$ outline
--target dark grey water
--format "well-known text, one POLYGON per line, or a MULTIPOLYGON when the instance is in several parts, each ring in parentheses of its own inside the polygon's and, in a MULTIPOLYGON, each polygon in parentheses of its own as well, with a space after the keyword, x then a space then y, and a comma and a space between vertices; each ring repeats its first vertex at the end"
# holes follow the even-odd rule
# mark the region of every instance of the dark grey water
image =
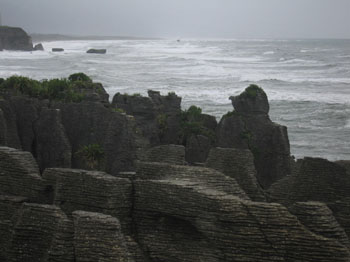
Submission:
POLYGON ((292 153, 298 157, 307 156, 318 156, 330 159, 350 159, 350 40, 183 40, 179 42, 173 40, 125 41, 67 41, 44 43, 44 47, 49 50, 53 47, 63 47, 66 51, 62 53, 42 52, 25 53, 21 52, 0 52, 0 77, 6 77, 15 74, 24 75, 37 79, 57 77, 66 77, 73 72, 83 71, 93 77, 95 81, 101 81, 111 95, 122 92, 146 94, 148 89, 160 90, 163 94, 173 90, 183 97, 183 108, 188 107, 193 104, 201 106, 204 112, 216 115, 218 117, 232 109, 228 96, 240 94, 250 83, 256 83, 263 87, 269 96, 271 107, 270 115, 273 120, 288 127, 292 153), (107 55, 85 54, 87 48, 108 48, 107 55))

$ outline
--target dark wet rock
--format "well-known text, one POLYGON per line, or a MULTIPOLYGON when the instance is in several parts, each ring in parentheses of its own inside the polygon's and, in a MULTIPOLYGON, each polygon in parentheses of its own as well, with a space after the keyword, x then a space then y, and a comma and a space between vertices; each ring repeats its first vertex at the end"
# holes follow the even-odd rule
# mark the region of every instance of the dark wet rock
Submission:
POLYGON ((335 163, 339 165, 344 167, 347 171, 347 172, 350 176, 350 160, 338 160, 340 161, 335 161, 335 163))
POLYGON ((38 167, 34 158, 29 152, 22 151, 6 147, 0 147, 0 194, 7 195, 13 195, 27 197, 29 201, 39 203, 47 203, 50 193, 45 182, 40 175, 38 167))
POLYGON ((74 236, 75 258, 76 261, 103 261, 130 262, 134 261, 131 257, 127 247, 126 241, 122 233, 120 224, 117 218, 107 215, 82 211, 73 211, 74 225, 74 236))
POLYGON ((106 54, 107 50, 105 49, 89 49, 86 53, 101 54, 106 54))
POLYGON ((328 208, 326 204, 318 202, 296 202, 289 209, 290 212, 298 218, 300 222, 313 232, 324 237, 337 240, 340 243, 349 248, 350 248, 350 243, 348 237, 343 228, 339 224, 334 216, 332 211, 328 208))
POLYGON ((18 134, 21 144, 21 148, 26 151, 30 152, 34 152, 35 135, 34 130, 34 123, 39 117, 39 112, 41 104, 38 100, 23 96, 14 96, 9 99, 10 105, 14 112, 16 116, 15 118, 17 123, 17 128, 18 134))
POLYGON ((52 48, 52 52, 62 52, 65 50, 62 48, 52 48))
POLYGON ((5 128, 2 132, 4 139, 4 143, 1 145, 7 146, 13 148, 21 149, 22 148, 17 129, 17 125, 16 114, 10 104, 7 100, 1 100, 0 98, 0 108, 2 111, 3 116, 4 120, 5 120, 3 125, 5 128))
POLYGON ((177 179, 169 177, 165 180, 135 180, 135 209, 134 214, 138 235, 138 240, 142 248, 147 251, 150 257, 156 261, 274 261, 349 261, 350 257, 349 250, 337 241, 316 235, 307 230, 286 208, 278 204, 261 203, 245 201, 219 190, 207 187, 201 183, 183 179, 177 179))
POLYGON ((7 129, 6 120, 3 112, 1 108, 0 109, 0 145, 6 145, 6 133, 7 129))
POLYGON ((81 210, 108 214, 118 218, 121 222, 124 230, 129 230, 131 219, 130 215, 132 203, 131 201, 132 187, 131 183, 128 179, 118 178, 114 177, 103 172, 79 170, 75 169, 46 169, 43 176, 48 182, 48 183, 53 189, 54 194, 52 204, 56 205, 62 208, 63 211, 69 214, 77 210, 81 210))
POLYGON ((71 154, 72 150, 61 121, 61 117, 60 110, 56 109, 42 109, 39 116, 38 120, 34 123, 35 141, 35 146, 36 158, 38 162, 40 169, 43 170, 46 168, 55 167, 64 167, 68 168, 71 167, 71 154))
POLYGON ((185 150, 184 146, 178 145, 162 145, 154 147, 153 147, 147 150, 143 158, 142 157, 142 161, 149 162, 157 162, 173 164, 178 165, 184 165, 186 164, 185 157, 185 150))
POLYGON ((44 48, 42 44, 40 43, 39 43, 35 45, 33 49, 35 51, 44 51, 44 48))
POLYGON ((227 176, 235 179, 241 187, 253 201, 265 201, 266 199, 264 193, 262 189, 258 183, 256 176, 256 171, 254 165, 254 159, 252 154, 249 150, 229 148, 213 148, 210 152, 209 156, 206 163, 207 167, 215 169, 221 172, 227 176))
POLYGON ((7 252, 8 261, 63 261, 74 261, 74 256, 72 222, 68 220, 67 216, 57 207, 48 205, 30 204, 26 203, 19 209, 13 229, 13 232, 7 252))
POLYGON ((109 95, 104 88, 101 83, 97 83, 85 81, 86 82, 82 81, 77 82, 76 80, 75 85, 75 87, 77 91, 84 95, 84 101, 96 102, 100 102, 105 104, 109 106, 109 95))
POLYGON ((125 114, 131 115, 135 118, 136 122, 136 126, 140 131, 140 132, 148 141, 148 145, 159 145, 160 141, 158 131, 157 117, 157 113, 154 105, 149 97, 144 97, 137 95, 129 95, 117 93, 113 98, 112 105, 116 108, 121 109, 127 113, 125 114))
POLYGON ((295 202, 318 201, 328 203, 337 201, 350 196, 350 176, 346 173, 346 169, 341 166, 327 160, 319 158, 312 158, 306 157, 302 162, 299 172, 295 175, 287 177, 275 183, 269 190, 271 199, 271 201, 279 202, 284 204, 289 205, 295 202))
POLYGON ((212 141, 208 137, 201 135, 192 135, 186 142, 186 161, 190 163, 204 163, 206 160, 208 156, 209 152, 212 147, 212 141))
POLYGON ((248 148, 254 154, 254 161, 257 172, 257 177, 259 182, 263 188, 267 188, 276 181, 291 173, 290 160, 290 146, 286 127, 277 124, 271 121, 268 115, 269 108, 266 94, 261 88, 255 87, 251 92, 249 86, 240 96, 230 98, 233 102, 236 111, 222 117, 217 129, 217 144, 219 147, 248 148))
POLYGON ((104 158, 97 168, 113 175, 121 171, 131 171, 134 165, 135 151, 133 121, 130 117, 114 111, 100 103, 94 102, 83 102, 81 103, 61 104, 56 106, 61 110, 62 122, 71 145, 72 149, 72 167, 87 169, 89 168, 86 163, 75 153, 83 147, 92 144, 98 144, 104 150, 104 158))
POLYGON ((217 143, 216 143, 218 147, 227 148, 233 148, 248 149, 248 141, 241 136, 246 132, 245 124, 242 118, 238 114, 234 114, 230 116, 223 116, 219 123, 216 131, 217 143))
POLYGON ((32 41, 30 37, 22 28, 3 26, 0 26, 0 50, 4 49, 7 50, 33 51, 33 46, 32 41))
POLYGON ((266 93, 259 87, 255 85, 250 85, 245 91, 238 96, 230 97, 230 99, 234 108, 237 113, 248 114, 268 114, 269 110, 269 105, 266 93))
POLYGON ((138 126, 144 137, 148 139, 151 146, 162 144, 178 144, 181 130, 180 124, 181 102, 181 98, 171 92, 166 96, 162 96, 159 92, 150 90, 148 93, 149 97, 143 97, 137 94, 131 95, 117 93, 113 99, 112 105, 123 110, 128 114, 134 116, 138 126))

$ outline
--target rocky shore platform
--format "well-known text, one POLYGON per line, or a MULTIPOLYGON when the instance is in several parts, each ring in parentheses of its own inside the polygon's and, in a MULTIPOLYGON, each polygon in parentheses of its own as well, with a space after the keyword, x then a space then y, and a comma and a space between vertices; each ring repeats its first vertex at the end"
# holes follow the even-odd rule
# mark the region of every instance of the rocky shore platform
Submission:
POLYGON ((287 128, 269 120, 269 101, 263 89, 251 84, 238 96, 230 97, 234 109, 223 116, 218 123, 214 116, 203 114, 199 107, 193 106, 186 110, 181 110, 181 98, 174 93, 164 95, 149 89, 147 98, 137 94, 116 94, 111 101, 103 86, 81 72, 67 78, 38 81, 23 77, 15 76, 0 81, 0 261, 65 261, 70 262, 81 261, 176 262, 180 261, 303 262, 350 262, 350 161, 331 162, 325 159, 307 157, 296 161, 290 154, 287 128))

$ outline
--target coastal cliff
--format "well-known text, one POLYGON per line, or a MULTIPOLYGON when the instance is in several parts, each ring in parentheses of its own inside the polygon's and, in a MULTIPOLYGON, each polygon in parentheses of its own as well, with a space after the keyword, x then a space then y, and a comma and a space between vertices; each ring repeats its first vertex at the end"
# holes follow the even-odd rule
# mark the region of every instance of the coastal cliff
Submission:
POLYGON ((22 28, 4 26, 0 26, 0 51, 5 50, 14 50, 27 51, 31 51, 33 50, 33 46, 31 38, 22 28))
POLYGON ((21 77, 13 77, 0 80, 0 261, 226 261, 335 261, 350 261, 350 190, 350 175, 347 160, 335 163, 323 159, 307 158, 295 162, 290 155, 287 128, 272 122, 268 116, 269 108, 267 96, 259 86, 251 85, 239 96, 231 98, 234 110, 223 116, 218 124, 214 117, 202 113, 200 108, 193 106, 186 110, 181 110, 181 98, 172 92, 165 96, 155 91, 148 91, 148 97, 116 93, 111 104, 101 84, 95 83, 86 75, 78 72, 67 79, 46 80, 41 82, 21 77))

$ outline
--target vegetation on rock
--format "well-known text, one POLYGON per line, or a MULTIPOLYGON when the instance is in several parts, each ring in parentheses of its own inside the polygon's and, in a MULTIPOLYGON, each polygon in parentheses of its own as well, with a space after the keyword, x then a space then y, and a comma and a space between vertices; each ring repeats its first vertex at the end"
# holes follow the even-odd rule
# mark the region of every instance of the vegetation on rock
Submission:
POLYGON ((91 169, 96 169, 101 163, 104 158, 104 151, 102 147, 98 144, 88 144, 90 145, 86 145, 80 148, 75 154, 80 157, 85 161, 86 166, 87 166, 91 169))
POLYGON ((44 80, 40 81, 34 80, 27 77, 19 76, 12 76, 6 79, 0 79, 0 93, 5 96, 6 94, 19 95, 24 95, 35 98, 42 99, 47 99, 55 101, 72 102, 81 102, 85 97, 83 90, 92 89, 97 89, 96 92, 103 91, 98 89, 100 88, 95 86, 90 77, 82 73, 77 73, 69 76, 68 78, 44 80))
POLYGON ((260 91, 264 92, 262 88, 255 84, 252 84, 248 86, 245 90, 245 91, 240 94, 240 97, 245 96, 245 97, 254 98, 257 96, 258 91, 260 91))
POLYGON ((215 141, 215 132, 207 128, 203 125, 203 121, 201 117, 202 111, 203 110, 199 107, 192 105, 189 109, 181 112, 181 127, 183 144, 186 144, 187 139, 188 139, 193 135, 202 135, 208 137, 211 141, 215 141))

